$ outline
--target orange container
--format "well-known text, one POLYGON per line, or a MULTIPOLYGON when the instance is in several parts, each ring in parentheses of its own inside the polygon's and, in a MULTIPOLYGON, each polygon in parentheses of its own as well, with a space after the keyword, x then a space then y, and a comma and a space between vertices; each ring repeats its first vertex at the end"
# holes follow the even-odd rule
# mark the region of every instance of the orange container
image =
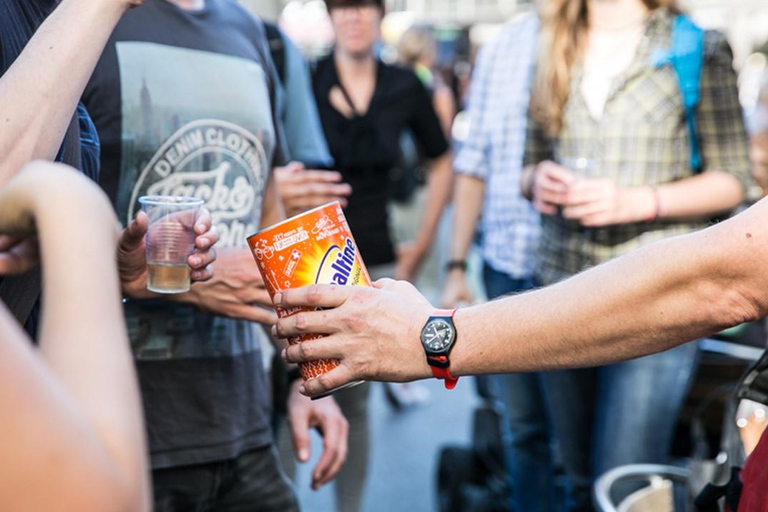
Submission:
MULTIPOLYGON (((306 212, 265 229, 247 239, 269 293, 273 297, 279 291, 314 284, 333 284, 355 286, 371 286, 371 281, 340 205, 337 201, 306 212)), ((299 365, 302 376, 305 380, 316 377, 338 366, 340 361, 332 359, 309 362, 299 365)), ((282 318, 312 309, 296 308, 287 310, 277 307, 275 312, 282 318)), ((311 334, 288 339, 292 345, 323 336, 311 334)), ((327 394, 362 383, 355 382, 333 390, 327 394)))

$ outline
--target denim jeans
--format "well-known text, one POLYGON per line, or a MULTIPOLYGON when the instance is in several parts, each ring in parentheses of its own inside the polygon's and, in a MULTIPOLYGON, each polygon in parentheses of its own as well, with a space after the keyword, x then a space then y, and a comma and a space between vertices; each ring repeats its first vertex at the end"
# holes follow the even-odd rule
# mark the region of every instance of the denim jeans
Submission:
MULTIPOLYGON (((653 355, 604 367, 546 372, 544 378, 546 393, 563 463, 569 480, 570 488, 567 510, 578 511, 592 511, 591 488, 593 480, 608 470, 622 465, 640 463, 666 463, 679 411, 688 390, 696 364, 698 348, 696 343, 689 343, 674 349, 653 355)), ((628 489, 619 494, 627 495, 628 489)))
MULTIPOLYGON (((492 384, 504 406, 509 425, 511 445, 508 450, 508 471, 512 484, 512 507, 515 512, 548 512, 553 510, 552 461, 549 425, 541 373, 520 373, 496 376, 492 377, 492 384)), ((515 279, 484 264, 483 277, 487 296, 492 299, 505 295, 531 289, 533 285, 530 279, 515 279)))
POLYGON ((152 475, 154 492, 154 511, 159 512, 299 512, 299 505, 293 489, 282 472, 275 447, 269 446, 247 452, 234 459, 197 465, 154 470, 152 475))

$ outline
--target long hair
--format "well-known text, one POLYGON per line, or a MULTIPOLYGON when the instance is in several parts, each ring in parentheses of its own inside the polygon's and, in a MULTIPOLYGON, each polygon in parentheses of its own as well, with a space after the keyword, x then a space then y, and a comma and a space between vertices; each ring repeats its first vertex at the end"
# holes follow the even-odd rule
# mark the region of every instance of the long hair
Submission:
MULTIPOLYGON (((589 26, 588 7, 588 0, 542 0, 540 9, 541 35, 535 82, 531 98, 531 115, 549 137, 556 137, 562 126, 563 110, 568 99, 571 74, 573 68, 583 56, 586 45, 589 26)), ((664 6, 674 12, 679 12, 676 0, 642 0, 650 11, 664 6)))

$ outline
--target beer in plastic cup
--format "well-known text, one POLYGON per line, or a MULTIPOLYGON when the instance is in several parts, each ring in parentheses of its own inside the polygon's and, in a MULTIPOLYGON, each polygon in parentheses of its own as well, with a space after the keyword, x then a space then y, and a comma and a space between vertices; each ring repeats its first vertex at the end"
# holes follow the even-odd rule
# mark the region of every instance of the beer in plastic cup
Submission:
POLYGON ((157 293, 169 294, 182 293, 189 290, 191 281, 190 270, 187 259, 193 253, 196 235, 194 228, 199 209, 205 203, 202 199, 180 196, 144 196, 139 199, 143 211, 147 214, 149 223, 145 242, 148 275, 147 282, 147 289, 157 293))

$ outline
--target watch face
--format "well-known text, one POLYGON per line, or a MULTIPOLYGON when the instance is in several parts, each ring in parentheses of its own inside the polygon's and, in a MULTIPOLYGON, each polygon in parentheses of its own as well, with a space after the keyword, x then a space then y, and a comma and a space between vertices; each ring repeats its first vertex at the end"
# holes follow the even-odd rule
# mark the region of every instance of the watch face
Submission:
POLYGON ((431 351, 439 353, 449 348, 455 338, 454 327, 447 321, 438 319, 432 321, 427 324, 422 332, 422 343, 431 351))

